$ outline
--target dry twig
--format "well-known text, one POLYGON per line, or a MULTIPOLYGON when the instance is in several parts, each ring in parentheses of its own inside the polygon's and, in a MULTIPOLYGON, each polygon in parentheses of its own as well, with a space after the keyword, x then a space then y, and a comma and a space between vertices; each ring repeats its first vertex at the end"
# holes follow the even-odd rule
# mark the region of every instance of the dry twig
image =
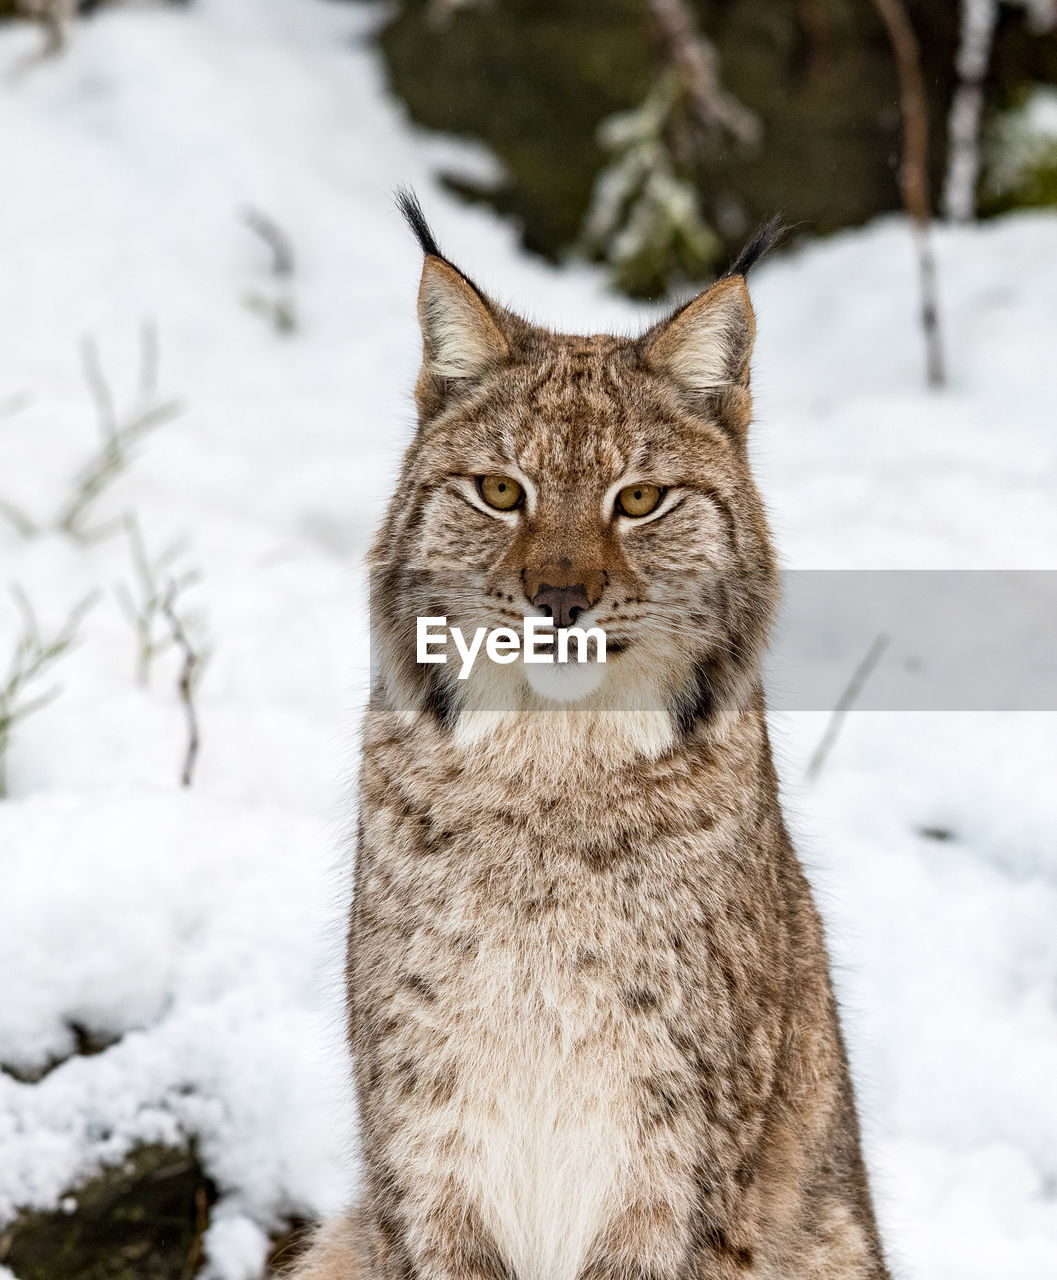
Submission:
POLYGON ((206 657, 195 648, 188 637, 184 623, 176 612, 175 603, 180 590, 174 580, 169 585, 161 604, 162 612, 169 625, 173 641, 183 654, 177 685, 178 693, 184 708, 187 725, 187 743, 181 775, 181 785, 187 789, 191 786, 200 745, 199 723, 194 698, 197 684, 206 657))
POLYGON ((292 243, 288 234, 277 222, 268 215, 254 208, 248 208, 244 215, 246 223, 264 242, 272 254, 272 274, 278 278, 291 277, 294 273, 296 262, 292 243))
POLYGON ((0 692, 0 799, 7 796, 6 760, 14 727, 21 721, 50 704, 60 693, 59 687, 52 687, 33 695, 30 687, 75 645, 83 619, 96 602, 99 593, 92 593, 73 608, 58 631, 48 637, 43 636, 30 602, 21 587, 13 586, 10 592, 21 619, 21 630, 15 645, 0 692))
POLYGON ((157 336, 152 326, 144 325, 140 337, 140 365, 136 397, 128 413, 123 415, 118 411, 112 391, 103 371, 96 346, 89 338, 84 341, 81 348, 84 376, 96 407, 98 427, 102 438, 100 447, 79 474, 74 492, 57 514, 57 528, 81 540, 92 541, 112 531, 115 521, 91 531, 85 529, 84 520, 94 503, 127 466, 137 445, 146 435, 181 412, 180 402, 173 400, 159 402, 156 397, 159 356, 157 336))
POLYGON ((4 498, 0 497, 0 517, 4 518, 21 536, 27 538, 34 537, 39 531, 38 527, 29 515, 16 505, 4 498))
POLYGON ((270 216, 251 207, 244 212, 244 220, 263 242, 271 254, 271 274, 275 285, 267 292, 255 291, 247 297, 247 306, 268 317, 276 331, 282 334, 291 334, 297 329, 297 315, 292 282, 296 266, 296 259, 292 242, 287 232, 270 216))
MULTIPOLYGON (((165 550, 153 561, 148 554, 139 521, 134 512, 128 512, 123 521, 135 583, 132 588, 121 582, 115 590, 118 602, 137 637, 136 682, 141 688, 150 684, 151 667, 154 659, 171 647, 174 641, 171 634, 155 634, 166 592, 159 586, 159 579, 185 551, 185 544, 175 543, 165 550)), ((182 592, 198 581, 201 575, 197 570, 189 570, 170 580, 170 587, 175 586, 176 592, 182 592)))
POLYGON ((854 672, 834 707, 824 733, 808 764, 806 775, 809 780, 817 779, 839 735, 844 719, 854 704, 866 682, 876 667, 889 643, 887 635, 880 635, 874 641, 869 650, 854 672))
POLYGON ((40 48, 20 60, 13 69, 13 75, 18 78, 42 62, 63 52, 67 46, 69 26, 77 14, 80 0, 16 0, 15 11, 24 17, 40 24, 44 34, 44 40, 40 48))

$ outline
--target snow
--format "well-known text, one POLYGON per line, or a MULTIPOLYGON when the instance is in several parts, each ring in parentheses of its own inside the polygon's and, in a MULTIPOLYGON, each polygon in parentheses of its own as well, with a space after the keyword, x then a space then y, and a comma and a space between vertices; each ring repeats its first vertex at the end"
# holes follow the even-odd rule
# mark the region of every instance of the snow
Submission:
MULTIPOLYGON (((123 413, 134 398, 141 323, 158 326, 162 397, 181 397, 185 411, 152 433, 91 515, 92 528, 134 509, 151 557, 186 537, 179 563, 204 575, 185 595, 190 631, 211 653, 197 697, 203 745, 192 789, 177 786, 186 736, 173 651, 156 659, 148 688, 137 687, 135 639, 114 592, 135 579, 121 535, 83 544, 51 529, 25 539, 0 515, 3 580, 23 586, 48 632, 93 588, 101 591, 76 647, 53 668, 62 695, 16 727, 8 759, 10 798, 0 802, 0 1062, 34 1083, 0 1072, 0 1224, 23 1206, 51 1207, 103 1162, 119 1161, 136 1142, 193 1134, 222 1195, 205 1242, 211 1280, 255 1280, 272 1231, 289 1215, 333 1212, 356 1183, 356 1151, 341 1030, 341 924, 346 901, 348 789, 368 665, 361 560, 410 431, 418 254, 390 202, 398 181, 418 187, 449 251, 501 298, 564 328, 631 330, 645 319, 582 266, 553 271, 519 254, 512 229, 440 195, 430 177, 437 154, 481 168, 479 152, 414 134, 389 98, 368 39, 373 11, 312 0, 201 0, 187 9, 104 11, 78 26, 63 58, 7 77, 40 38, 30 27, 0 29, 0 352, 0 495, 46 526, 97 443, 96 416, 79 368, 78 342, 91 336, 123 413), (267 249, 241 219, 248 206, 275 218, 294 243, 297 332, 283 336, 246 299, 272 290, 267 249), (107 1048, 91 1056, 75 1053, 75 1025, 107 1048)), ((827 918, 884 1233, 899 1273, 943 1280, 1057 1275, 1057 747, 1053 715, 852 713, 817 783, 803 778, 826 716, 776 715, 774 729, 791 821, 827 918)), ((899 218, 838 236, 765 265, 752 285, 760 320, 754 453, 785 564, 798 568, 1057 568, 1057 451, 1052 414, 1057 308, 1057 217, 1035 213, 937 233, 950 388, 924 391, 911 242, 899 218)), ((0 655, 17 636, 18 612, 0 596, 0 655)))
POLYGON ((225 1280, 256 1280, 261 1274, 266 1262, 269 1248, 268 1237, 253 1220, 243 1215, 216 1217, 207 1230, 204 1239, 204 1251, 208 1259, 206 1280, 212 1275, 225 1280))

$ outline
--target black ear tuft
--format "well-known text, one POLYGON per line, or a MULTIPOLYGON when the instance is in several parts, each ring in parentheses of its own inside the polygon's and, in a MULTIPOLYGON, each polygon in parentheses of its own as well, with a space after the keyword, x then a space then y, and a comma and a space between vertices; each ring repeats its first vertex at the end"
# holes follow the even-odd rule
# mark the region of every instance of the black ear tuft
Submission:
POLYGON ((417 195, 410 188, 398 187, 395 193, 395 202, 400 212, 417 239, 424 254, 434 256, 446 261, 428 224, 417 195))
POLYGON ((738 256, 725 273, 726 277, 739 275, 746 276, 753 266, 781 241, 790 228, 783 220, 781 215, 774 215, 758 228, 738 256))
POLYGON ((398 187, 394 193, 394 200, 399 211, 416 237, 424 255, 428 258, 433 256, 453 269, 478 296, 490 312, 495 309, 484 293, 469 276, 458 267, 442 252, 428 223, 417 196, 410 188, 398 187))

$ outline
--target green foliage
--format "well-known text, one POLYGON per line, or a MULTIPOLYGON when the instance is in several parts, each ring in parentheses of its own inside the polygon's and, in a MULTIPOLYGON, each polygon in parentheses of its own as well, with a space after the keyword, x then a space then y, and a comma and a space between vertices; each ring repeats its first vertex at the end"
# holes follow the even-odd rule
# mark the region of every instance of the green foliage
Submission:
POLYGON ((646 296, 666 292, 677 285, 712 272, 722 252, 722 242, 703 216, 692 175, 680 168, 669 136, 675 114, 681 109, 682 87, 672 73, 663 73, 640 108, 611 117, 600 128, 600 142, 613 157, 611 164, 600 174, 585 222, 583 241, 586 251, 610 264, 615 282, 628 294, 646 296))
POLYGON ((1054 146, 1048 155, 1041 155, 1022 171, 1016 183, 1000 191, 985 190, 979 202, 980 213, 989 216, 1025 208, 1057 208, 1057 146, 1054 146))
POLYGON ((1047 88, 1021 93, 1012 107, 997 114, 987 132, 984 149, 984 176, 979 203, 982 212, 990 214, 1005 212, 1016 208, 1057 207, 1057 90, 1047 88))
POLYGON ((1046 161, 1041 160, 1026 171, 1022 184, 1015 194, 1016 207, 1057 207, 1057 147, 1054 147, 1046 161))
MULTIPOLYGON (((685 278, 704 278, 735 253, 752 227, 777 211, 812 233, 827 233, 902 207, 896 178, 901 139, 897 84, 889 42, 872 5, 845 0, 691 0, 701 29, 717 47, 722 84, 763 122, 763 143, 752 151, 731 144, 718 147, 691 172, 675 164, 675 186, 659 177, 645 187, 642 214, 658 236, 631 270, 619 244, 594 250, 612 264, 620 286, 636 293, 664 293, 685 278), (665 217, 679 209, 685 183, 694 185, 700 221, 665 217), (717 238, 720 248, 706 250, 702 228, 717 238)), ((599 136, 604 120, 643 108, 661 75, 660 56, 642 0, 500 0, 446 9, 448 20, 439 23, 437 0, 402 0, 379 38, 392 89, 425 128, 482 140, 499 160, 505 176, 495 185, 449 177, 449 185, 470 200, 485 201, 520 224, 526 246, 556 262, 580 243, 599 178, 621 159, 599 136)), ((945 137, 959 31, 959 5, 907 0, 923 56, 932 124, 931 168, 934 194, 940 190, 945 169, 945 137)), ((1003 6, 989 79, 988 100, 998 102, 1025 80, 1057 80, 1057 39, 1030 34, 1023 10, 1003 6)), ((628 229, 630 214, 612 224, 618 237, 628 229)))
MULTIPOLYGON (((472 199, 486 201, 521 224, 526 246, 556 261, 580 240, 598 177, 615 162, 598 132, 606 119, 643 106, 664 70, 642 0, 496 0, 490 5, 457 10, 443 27, 432 20, 429 0, 405 0, 379 38, 394 92, 405 101, 414 120, 431 129, 479 138, 496 154, 507 176, 496 187, 456 180, 449 185, 472 199)), ((720 80, 763 123, 763 144, 751 154, 732 144, 717 147, 692 175, 704 224, 720 245, 709 249, 686 221, 682 232, 658 217, 654 265, 630 273, 617 269, 621 285, 636 292, 661 293, 686 277, 701 279, 737 251, 751 227, 776 212, 820 232, 863 222, 878 211, 900 206, 893 161, 899 150, 900 128, 890 50, 871 6, 848 0, 728 0, 723 5, 694 3, 700 26, 718 48, 720 80)), ((941 120, 950 79, 958 15, 920 5, 920 30, 943 73, 931 77, 941 120)), ((691 180, 687 171, 676 171, 679 182, 691 180)))

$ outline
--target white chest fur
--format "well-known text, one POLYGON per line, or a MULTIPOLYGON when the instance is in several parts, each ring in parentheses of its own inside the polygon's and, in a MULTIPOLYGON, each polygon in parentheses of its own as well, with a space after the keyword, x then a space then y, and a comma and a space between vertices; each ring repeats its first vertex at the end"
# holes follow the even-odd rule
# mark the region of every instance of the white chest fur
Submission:
POLYGON ((481 1156, 476 1168, 476 1199, 485 1221, 517 1276, 525 1280, 575 1280, 596 1237, 616 1208, 623 1153, 615 1100, 547 1053, 509 1069, 502 1091, 475 1115, 467 1116, 468 1123, 479 1126, 475 1145, 481 1156))
POLYGON ((474 1198, 484 1220, 520 1280, 576 1280, 592 1244, 615 1212, 628 1155, 625 1135, 626 1111, 614 1071, 612 1045, 603 1045, 600 1029, 583 1020, 583 1009, 552 1005, 543 987, 532 1016, 528 1017, 500 1001, 492 1006, 492 1026, 482 1025, 481 1054, 495 1057, 465 1101, 464 1123, 476 1158, 470 1171, 474 1198))

